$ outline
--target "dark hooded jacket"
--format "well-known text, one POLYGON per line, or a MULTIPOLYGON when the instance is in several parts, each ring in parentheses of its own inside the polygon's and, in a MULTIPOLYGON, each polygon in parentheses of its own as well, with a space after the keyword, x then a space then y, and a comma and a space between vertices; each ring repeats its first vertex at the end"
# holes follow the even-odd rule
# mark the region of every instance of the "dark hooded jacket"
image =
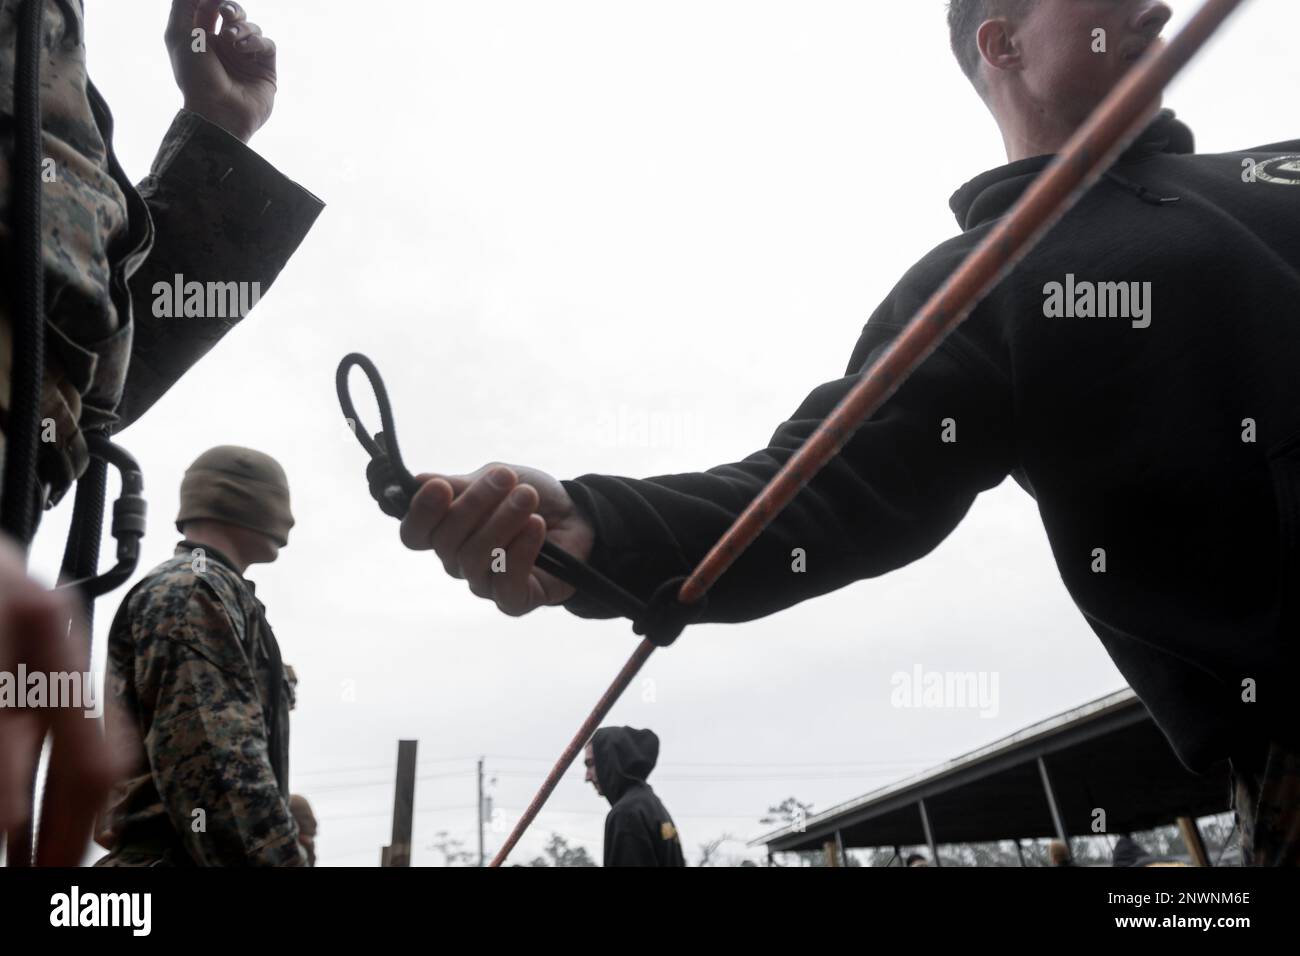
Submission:
POLYGON ((1188 866, 1183 861, 1175 857, 1152 855, 1145 850, 1134 840, 1130 837, 1124 835, 1119 837, 1114 847, 1112 857, 1112 867, 1142 868, 1156 866, 1188 866))
POLYGON ((597 730, 592 739, 592 752, 595 774, 603 794, 612 806, 605 823, 603 866, 685 867, 680 838, 672 819, 646 780, 656 764, 659 750, 659 740, 651 730, 626 727, 608 727, 597 730))
MULTIPOLYGON (((1196 771, 1275 739, 1300 746, 1300 696, 1294 692, 1300 629, 1300 139, 1223 154, 1195 154, 1188 128, 1165 110, 1110 171, 860 429, 710 590, 704 622, 745 622, 910 563, 930 552, 959 524, 978 495, 1011 475, 1036 500, 1060 574, 1074 601, 1185 764, 1196 771), (1049 308, 1049 288, 1078 282, 1120 301, 1118 282, 1138 291, 1148 282, 1147 318, 1083 317, 1082 299, 1059 318, 1049 308), (806 554, 805 573, 790 573, 795 548, 806 554)), ((589 474, 564 485, 596 531, 590 563, 632 592, 647 598, 664 580, 689 573, 919 309, 1053 159, 1044 156, 1011 163, 968 182, 952 199, 963 233, 939 246, 909 271, 866 324, 843 377, 816 388, 761 449, 743 461, 698 472, 639 480, 589 474)), ((610 616, 581 595, 565 606, 584 617, 610 616)))
POLYGON ((1139 866, 1146 857, 1146 853, 1134 840, 1126 836, 1120 836, 1113 849, 1112 860, 1112 867, 1132 867, 1139 866))

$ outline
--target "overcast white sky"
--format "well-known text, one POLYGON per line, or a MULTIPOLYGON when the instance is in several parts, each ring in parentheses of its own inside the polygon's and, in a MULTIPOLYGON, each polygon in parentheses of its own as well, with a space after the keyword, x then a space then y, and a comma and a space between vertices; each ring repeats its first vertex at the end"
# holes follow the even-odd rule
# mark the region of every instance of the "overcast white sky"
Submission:
MULTIPOLYGON (((245 8, 281 50, 276 114, 251 145, 329 205, 299 252, 255 312, 121 441, 144 465, 151 519, 141 572, 171 554, 179 477, 204 448, 234 442, 273 453, 289 472, 298 524, 280 562, 250 571, 301 688, 292 731, 292 785, 316 807, 321 865, 375 865, 390 831, 397 739, 419 739, 414 864, 436 865, 439 830, 474 846, 475 758, 485 755, 496 803, 510 823, 635 643, 627 622, 583 622, 556 608, 511 621, 446 577, 433 556, 408 552, 365 492, 364 454, 344 427, 332 388, 335 365, 348 350, 370 353, 388 380, 406 456, 415 470, 465 471, 493 458, 535 465, 565 478, 591 471, 640 476, 701 469, 753 453, 814 385, 840 376, 864 321, 908 266, 957 230, 947 199, 967 179, 1005 161, 995 127, 949 55, 942 0, 885 4, 850 0, 366 0, 249 0, 245 8)), ((654 658, 609 721, 654 728, 663 744, 653 783, 680 826, 688 856, 722 833, 751 839, 766 807, 792 794, 821 810, 1122 686, 1122 681, 1063 589, 1032 501, 1011 482, 981 498, 957 533, 921 563, 750 625, 700 627, 654 658), (892 708, 890 675, 914 668, 998 674, 998 714, 892 708)), ((1295 139, 1300 5, 1291 0, 1252 0, 1166 98, 1194 129, 1203 152, 1295 139)), ((116 111, 118 155, 134 178, 143 177, 178 102, 162 40, 169 0, 86 0, 91 74, 116 111)), ((583 784, 581 767, 572 770, 513 858, 530 860, 553 831, 599 855, 605 803, 583 784)), ((46 519, 33 559, 38 574, 54 578, 72 501, 46 519)), ((100 602, 95 657, 102 663, 104 634, 124 588, 100 602)), ((1182 0, 1174 29, 1195 6, 1182 0)), ((488 832, 489 854, 505 834, 488 832)))

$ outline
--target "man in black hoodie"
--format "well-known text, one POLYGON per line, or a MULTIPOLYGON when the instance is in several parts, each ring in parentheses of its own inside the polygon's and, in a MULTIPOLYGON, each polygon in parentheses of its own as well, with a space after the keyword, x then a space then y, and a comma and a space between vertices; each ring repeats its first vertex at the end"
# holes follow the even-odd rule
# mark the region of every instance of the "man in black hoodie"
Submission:
POLYGON ((1139 867, 1144 866, 1152 859, 1135 840, 1126 834, 1119 836, 1112 853, 1112 867, 1139 867))
MULTIPOLYGON (((1195 154, 1190 130, 1156 102, 1151 124, 1108 173, 855 435, 710 590, 704 622, 744 622, 907 564, 929 553, 958 525, 978 495, 1011 475, 1036 500, 1061 575, 1073 599, 1187 767, 1197 772, 1231 759, 1244 844, 1255 863, 1300 863, 1300 695, 1295 694, 1300 593, 1300 139, 1224 154, 1195 154), (803 549, 803 573, 791 573, 793 549, 803 549)), ((923 304, 1010 208, 1141 54, 1159 41, 1171 10, 1153 0, 952 0, 949 15, 953 50, 1003 133, 1009 164, 973 179, 950 202, 963 231, 911 268, 865 326, 843 376, 814 389, 760 452, 704 472, 637 480, 595 474, 562 483, 537 470, 490 465, 468 476, 429 478, 415 497, 401 534, 408 547, 436 549, 447 570, 512 616, 560 602, 582 618, 611 616, 590 599, 533 567, 544 536, 643 598, 669 578, 687 575, 923 304), (492 574, 492 548, 507 548, 508 571, 492 574)))
POLYGON ((671 817, 646 780, 658 760, 659 740, 651 730, 626 727, 605 727, 597 730, 585 749, 586 780, 612 804, 605 821, 603 866, 665 867, 685 866, 680 838, 671 817))

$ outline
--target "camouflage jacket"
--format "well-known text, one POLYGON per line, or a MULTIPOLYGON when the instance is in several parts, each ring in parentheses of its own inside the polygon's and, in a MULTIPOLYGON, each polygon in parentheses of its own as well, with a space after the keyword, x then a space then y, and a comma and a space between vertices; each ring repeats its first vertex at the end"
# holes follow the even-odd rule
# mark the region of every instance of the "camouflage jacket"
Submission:
POLYGON ((174 557, 152 570, 126 597, 110 627, 105 695, 106 722, 111 744, 126 756, 133 770, 112 794, 97 841, 112 851, 99 865, 304 865, 306 861, 288 805, 288 726, 291 695, 278 646, 253 587, 217 551, 183 540, 174 557))
MULTIPOLYGON (((48 352, 80 400, 72 415, 82 430, 119 431, 140 417, 244 316, 224 309, 188 309, 178 316, 157 303, 175 296, 158 290, 196 282, 207 288, 234 283, 264 295, 324 207, 319 200, 286 178, 235 137, 196 114, 182 109, 166 134, 151 171, 137 189, 126 177, 112 150, 112 114, 87 76, 82 0, 46 0, 42 78, 43 148, 48 168, 42 180, 48 352)), ((13 239, 8 226, 13 193, 12 164, 17 0, 0 0, 0 253, 9 261, 13 239)), ((58 446, 67 460, 52 466, 52 503, 85 468, 84 445, 68 450, 61 434, 58 446)), ((8 362, 0 372, 2 392, 8 396, 8 362)))

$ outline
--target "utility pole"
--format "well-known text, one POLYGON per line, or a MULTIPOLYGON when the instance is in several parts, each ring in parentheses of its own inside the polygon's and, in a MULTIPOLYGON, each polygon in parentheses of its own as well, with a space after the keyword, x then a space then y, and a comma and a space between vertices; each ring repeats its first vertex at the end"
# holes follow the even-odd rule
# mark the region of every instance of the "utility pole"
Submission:
POLYGON ((485 867, 484 836, 484 759, 480 757, 477 763, 478 817, 478 867, 485 867))
POLYGON ((391 843, 381 849, 381 867, 410 867, 413 817, 417 740, 399 740, 398 758, 391 843))

